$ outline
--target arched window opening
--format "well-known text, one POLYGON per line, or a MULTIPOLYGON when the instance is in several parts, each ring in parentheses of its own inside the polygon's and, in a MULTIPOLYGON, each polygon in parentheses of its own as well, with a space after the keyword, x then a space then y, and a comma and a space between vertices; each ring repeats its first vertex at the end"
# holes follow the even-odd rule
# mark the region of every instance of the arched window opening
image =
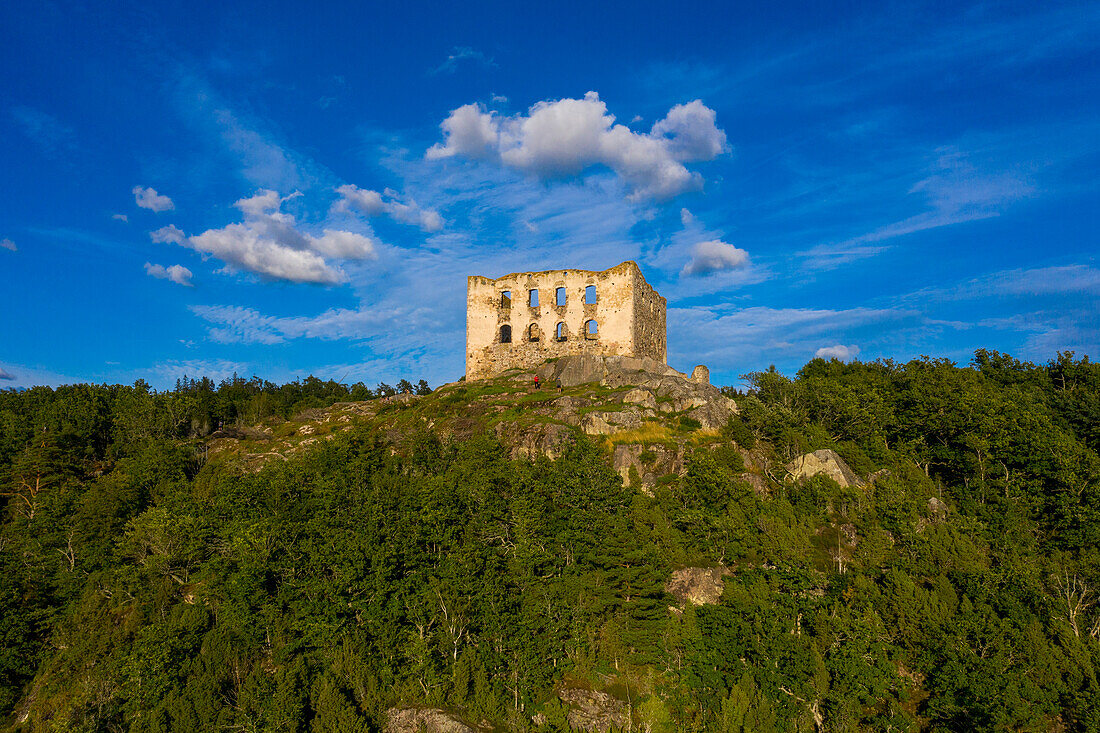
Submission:
POLYGON ((590 285, 585 287, 585 304, 593 304, 597 303, 597 297, 596 286, 590 285))
POLYGON ((585 333, 586 339, 598 339, 598 325, 596 320, 588 320, 585 325, 585 333))
POLYGON ((529 290, 529 307, 538 307, 539 303, 539 295, 537 289, 529 290))
POLYGON ((538 342, 540 339, 540 330, 537 324, 532 323, 528 328, 528 341, 533 342, 538 342))
POLYGON ((512 298, 511 297, 511 291, 503 291, 501 295, 501 307, 506 309, 511 307, 512 298))
POLYGON ((562 287, 558 287, 556 290, 556 306, 561 307, 566 305, 567 301, 566 288, 562 287))
POLYGON ((500 327, 500 343, 511 343, 512 339, 512 330, 510 325, 504 325, 500 327))
POLYGON ((555 338, 557 342, 562 342, 566 341, 567 337, 565 324, 562 322, 558 322, 556 329, 555 338))

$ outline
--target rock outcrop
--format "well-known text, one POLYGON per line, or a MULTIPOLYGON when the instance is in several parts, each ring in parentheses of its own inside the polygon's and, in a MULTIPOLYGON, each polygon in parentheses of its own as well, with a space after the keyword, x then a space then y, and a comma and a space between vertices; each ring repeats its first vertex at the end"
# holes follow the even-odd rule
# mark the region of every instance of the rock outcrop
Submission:
POLYGON ((630 712, 626 703, 606 693, 579 688, 562 688, 558 693, 559 697, 570 709, 566 716, 570 726, 574 729, 596 732, 608 731, 612 729, 622 730, 626 728, 630 720, 630 712))
POLYGON ((705 605, 718 603, 724 590, 724 578, 732 574, 730 569, 721 566, 713 568, 689 567, 679 569, 673 572, 665 587, 666 592, 675 597, 681 604, 705 605))
POLYGON ((642 490, 647 491, 656 485, 658 479, 664 476, 683 473, 688 451, 682 446, 670 447, 663 445, 645 446, 641 444, 624 444, 614 445, 613 456, 613 466, 627 485, 631 483, 631 470, 635 472, 640 481, 642 490))
POLYGON ((842 487, 861 487, 863 483, 837 453, 830 449, 822 449, 804 455, 789 463, 786 468, 790 478, 796 481, 819 475, 824 475, 832 479, 842 487))
POLYGON ((437 708, 391 708, 386 712, 385 733, 484 733, 491 730, 490 726, 480 725, 474 726, 465 723, 456 716, 437 708))
MULTIPOLYGON (((691 377, 652 359, 631 357, 578 355, 564 357, 544 364, 535 371, 543 383, 552 385, 559 381, 566 388, 588 383, 596 383, 610 387, 632 387, 622 398, 622 403, 637 406, 635 414, 642 410, 670 413, 685 413, 688 418, 698 421, 703 428, 714 429, 721 428, 738 409, 735 402, 709 383, 709 373, 705 367, 696 367, 691 377)), ((625 417, 615 420, 602 416, 602 420, 610 425, 635 426, 634 420, 625 417)), ((602 425, 595 423, 589 434, 604 434, 602 425)))

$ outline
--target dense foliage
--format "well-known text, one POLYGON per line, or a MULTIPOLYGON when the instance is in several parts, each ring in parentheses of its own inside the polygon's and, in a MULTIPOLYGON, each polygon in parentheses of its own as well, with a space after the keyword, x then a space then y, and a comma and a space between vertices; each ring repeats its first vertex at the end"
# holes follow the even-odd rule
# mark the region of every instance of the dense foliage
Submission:
POLYGON ((203 461, 198 438, 225 421, 252 421, 359 396, 331 383, 190 382, 162 395, 144 387, 73 387, 0 392, 0 468, 4 497, 0 558, 0 713, 17 730, 172 730, 379 731, 388 706, 437 705, 509 730, 569 730, 554 690, 564 685, 599 687, 630 703, 637 729, 653 731, 1100 730, 1100 455, 1100 367, 1068 353, 1041 367, 982 350, 965 369, 940 360, 843 364, 814 360, 791 380, 772 370, 747 376, 752 387, 725 433, 727 448, 696 451, 681 478, 659 484, 652 497, 622 485, 602 446, 581 439, 558 460, 513 461, 491 436, 453 443, 423 431, 389 444, 370 431, 351 431, 293 460, 248 473, 229 461, 203 461), (684 608, 663 589, 674 568, 720 564, 732 569, 719 604, 684 608), (844 488, 821 476, 797 485, 782 481, 789 459, 829 447, 872 483, 844 488), (744 479, 746 468, 765 479, 755 492, 744 479))

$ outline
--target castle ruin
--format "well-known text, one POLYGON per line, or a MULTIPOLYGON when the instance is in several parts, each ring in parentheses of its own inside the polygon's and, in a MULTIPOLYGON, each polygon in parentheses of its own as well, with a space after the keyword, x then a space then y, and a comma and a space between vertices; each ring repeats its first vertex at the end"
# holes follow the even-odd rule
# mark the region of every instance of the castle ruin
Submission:
POLYGON ((628 261, 604 271, 566 270, 514 273, 494 279, 478 276, 468 276, 467 305, 466 380, 490 377, 512 368, 532 368, 550 358, 572 355, 625 356, 644 357, 666 364, 666 301, 646 281, 636 263, 628 261))

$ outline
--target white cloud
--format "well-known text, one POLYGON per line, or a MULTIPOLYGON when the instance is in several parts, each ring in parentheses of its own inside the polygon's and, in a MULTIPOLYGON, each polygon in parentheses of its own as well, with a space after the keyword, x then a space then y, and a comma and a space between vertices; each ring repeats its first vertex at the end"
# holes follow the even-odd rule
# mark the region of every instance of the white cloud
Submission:
POLYGON ((436 232, 443 228, 443 219, 436 210, 420 208, 417 203, 410 199, 407 204, 397 200, 397 192, 387 188, 384 195, 374 190, 362 189, 354 185, 348 184, 335 189, 342 197, 333 204, 333 212, 359 211, 369 216, 387 215, 400 222, 418 226, 426 232, 436 232))
POLYGON ((857 357, 861 349, 857 345, 848 346, 840 344, 819 348, 815 353, 815 357, 828 360, 835 359, 842 361, 849 361, 857 357))
POLYGON ((172 243, 181 245, 185 245, 187 238, 183 231, 174 225, 168 225, 150 233, 151 240, 155 243, 172 243))
POLYGON ((188 287, 193 287, 191 280, 193 274, 189 269, 179 265, 173 265, 166 267, 159 264, 153 264, 146 262, 144 266, 146 274, 159 279, 166 279, 181 285, 188 287))
POLYGON ((117 213, 112 215, 112 219, 117 220, 124 222, 128 222, 128 216, 125 214, 121 214, 117 213))
POLYGON ((0 380, 9 381, 13 381, 17 378, 14 375, 7 371, 2 367, 0 367, 0 380))
POLYGON ((696 220, 695 216, 686 208, 681 208, 680 214, 682 226, 687 227, 691 226, 696 220))
POLYGON ((446 141, 432 146, 425 155, 431 160, 456 156, 492 162, 542 178, 574 176, 595 165, 607 166, 631 187, 633 199, 665 199, 702 186, 702 176, 687 169, 683 163, 711 159, 728 150, 725 133, 715 126, 715 113, 698 100, 673 107, 665 118, 655 123, 649 133, 637 133, 618 123, 595 92, 588 92, 584 98, 537 102, 525 115, 502 117, 473 103, 456 109, 440 124, 446 141))
POLYGON ((150 187, 135 186, 131 191, 135 196, 135 202, 138 206, 158 213, 174 209, 174 204, 168 196, 158 194, 156 190, 150 187))
POLYGON ((727 150, 727 140, 724 131, 717 128, 715 111, 707 107, 698 99, 689 103, 674 106, 664 118, 653 125, 650 135, 665 140, 670 152, 676 160, 688 162, 712 160, 727 150))
POLYGON ((5 238, 0 241, 0 249, 5 249, 14 252, 18 249, 15 243, 11 239, 5 238))
POLYGON ((301 231, 295 218, 279 210, 282 203, 293 196, 282 198, 274 191, 262 190, 254 196, 237 201, 235 205, 244 215, 244 222, 230 225, 188 237, 174 225, 151 232, 153 242, 172 242, 221 259, 230 270, 245 270, 266 278, 318 284, 337 284, 347 279, 343 271, 326 261, 326 257, 349 260, 375 259, 377 241, 371 237, 348 231, 324 229, 320 237, 301 231))
POLYGON ((681 272, 682 276, 704 275, 720 271, 738 269, 747 266, 749 262, 749 252, 719 240, 710 240, 695 244, 692 250, 692 258, 684 267, 681 272))

